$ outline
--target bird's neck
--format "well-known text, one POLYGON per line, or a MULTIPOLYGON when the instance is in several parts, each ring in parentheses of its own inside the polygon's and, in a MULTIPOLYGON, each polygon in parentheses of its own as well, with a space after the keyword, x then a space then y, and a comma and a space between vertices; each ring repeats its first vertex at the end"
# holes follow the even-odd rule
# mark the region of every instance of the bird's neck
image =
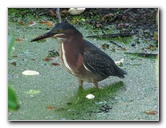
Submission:
POLYGON ((72 36, 68 35, 70 36, 67 36, 63 38, 61 38, 61 43, 62 41, 63 45, 71 48, 75 48, 75 46, 77 50, 78 49, 82 47, 83 45, 83 39, 82 35, 78 35, 72 36))

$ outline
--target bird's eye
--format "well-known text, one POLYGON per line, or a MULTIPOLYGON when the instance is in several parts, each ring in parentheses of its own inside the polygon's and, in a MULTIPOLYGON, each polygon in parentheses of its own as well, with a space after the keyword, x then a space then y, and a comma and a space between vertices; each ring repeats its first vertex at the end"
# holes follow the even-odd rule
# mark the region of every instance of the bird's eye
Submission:
POLYGON ((62 29, 60 29, 59 28, 58 33, 61 33, 62 31, 62 29))

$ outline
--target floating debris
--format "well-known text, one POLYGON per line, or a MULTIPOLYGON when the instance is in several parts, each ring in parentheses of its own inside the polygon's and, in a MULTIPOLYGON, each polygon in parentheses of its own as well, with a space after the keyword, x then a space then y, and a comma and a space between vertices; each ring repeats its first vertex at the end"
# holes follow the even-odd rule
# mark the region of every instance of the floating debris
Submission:
POLYGON ((106 104, 108 102, 104 101, 102 102, 96 102, 94 103, 98 105, 102 104, 106 104))
POLYGON ((134 42, 132 42, 131 46, 134 47, 136 46, 136 43, 134 42))
POLYGON ((48 57, 55 57, 59 56, 59 52, 54 50, 53 48, 53 50, 49 50, 48 53, 48 57))
POLYGON ((37 94, 41 92, 40 90, 31 90, 23 92, 26 94, 33 95, 37 94))
POLYGON ((109 49, 109 44, 102 44, 101 47, 103 50, 108 49, 109 49))
POLYGON ((98 110, 100 110, 99 113, 104 113, 102 112, 107 113, 113 108, 108 106, 110 105, 106 104, 104 105, 102 105, 100 109, 98 110))
POLYGON ((119 60, 121 61, 115 61, 115 64, 119 66, 123 65, 124 59, 119 60))

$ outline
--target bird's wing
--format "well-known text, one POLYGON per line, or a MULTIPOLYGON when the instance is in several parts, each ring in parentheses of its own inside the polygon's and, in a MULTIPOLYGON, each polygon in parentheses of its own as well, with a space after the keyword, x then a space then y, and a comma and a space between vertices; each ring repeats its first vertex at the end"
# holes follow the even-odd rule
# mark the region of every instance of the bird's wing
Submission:
POLYGON ((114 62, 108 55, 103 52, 98 48, 92 44, 87 41, 84 41, 84 64, 91 72, 99 74, 102 76, 118 76, 117 72, 118 68, 114 62))

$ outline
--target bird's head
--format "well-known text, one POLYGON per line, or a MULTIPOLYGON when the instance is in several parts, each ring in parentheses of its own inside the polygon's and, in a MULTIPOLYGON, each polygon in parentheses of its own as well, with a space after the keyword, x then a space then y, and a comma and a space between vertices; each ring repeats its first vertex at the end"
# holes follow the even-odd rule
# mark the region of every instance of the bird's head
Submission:
POLYGON ((59 38, 66 38, 71 35, 76 34, 74 35, 79 34, 81 34, 74 26, 68 23, 62 22, 63 23, 59 23, 55 25, 53 29, 46 33, 31 40, 31 42, 40 40, 46 38, 54 36, 54 37, 59 38))

